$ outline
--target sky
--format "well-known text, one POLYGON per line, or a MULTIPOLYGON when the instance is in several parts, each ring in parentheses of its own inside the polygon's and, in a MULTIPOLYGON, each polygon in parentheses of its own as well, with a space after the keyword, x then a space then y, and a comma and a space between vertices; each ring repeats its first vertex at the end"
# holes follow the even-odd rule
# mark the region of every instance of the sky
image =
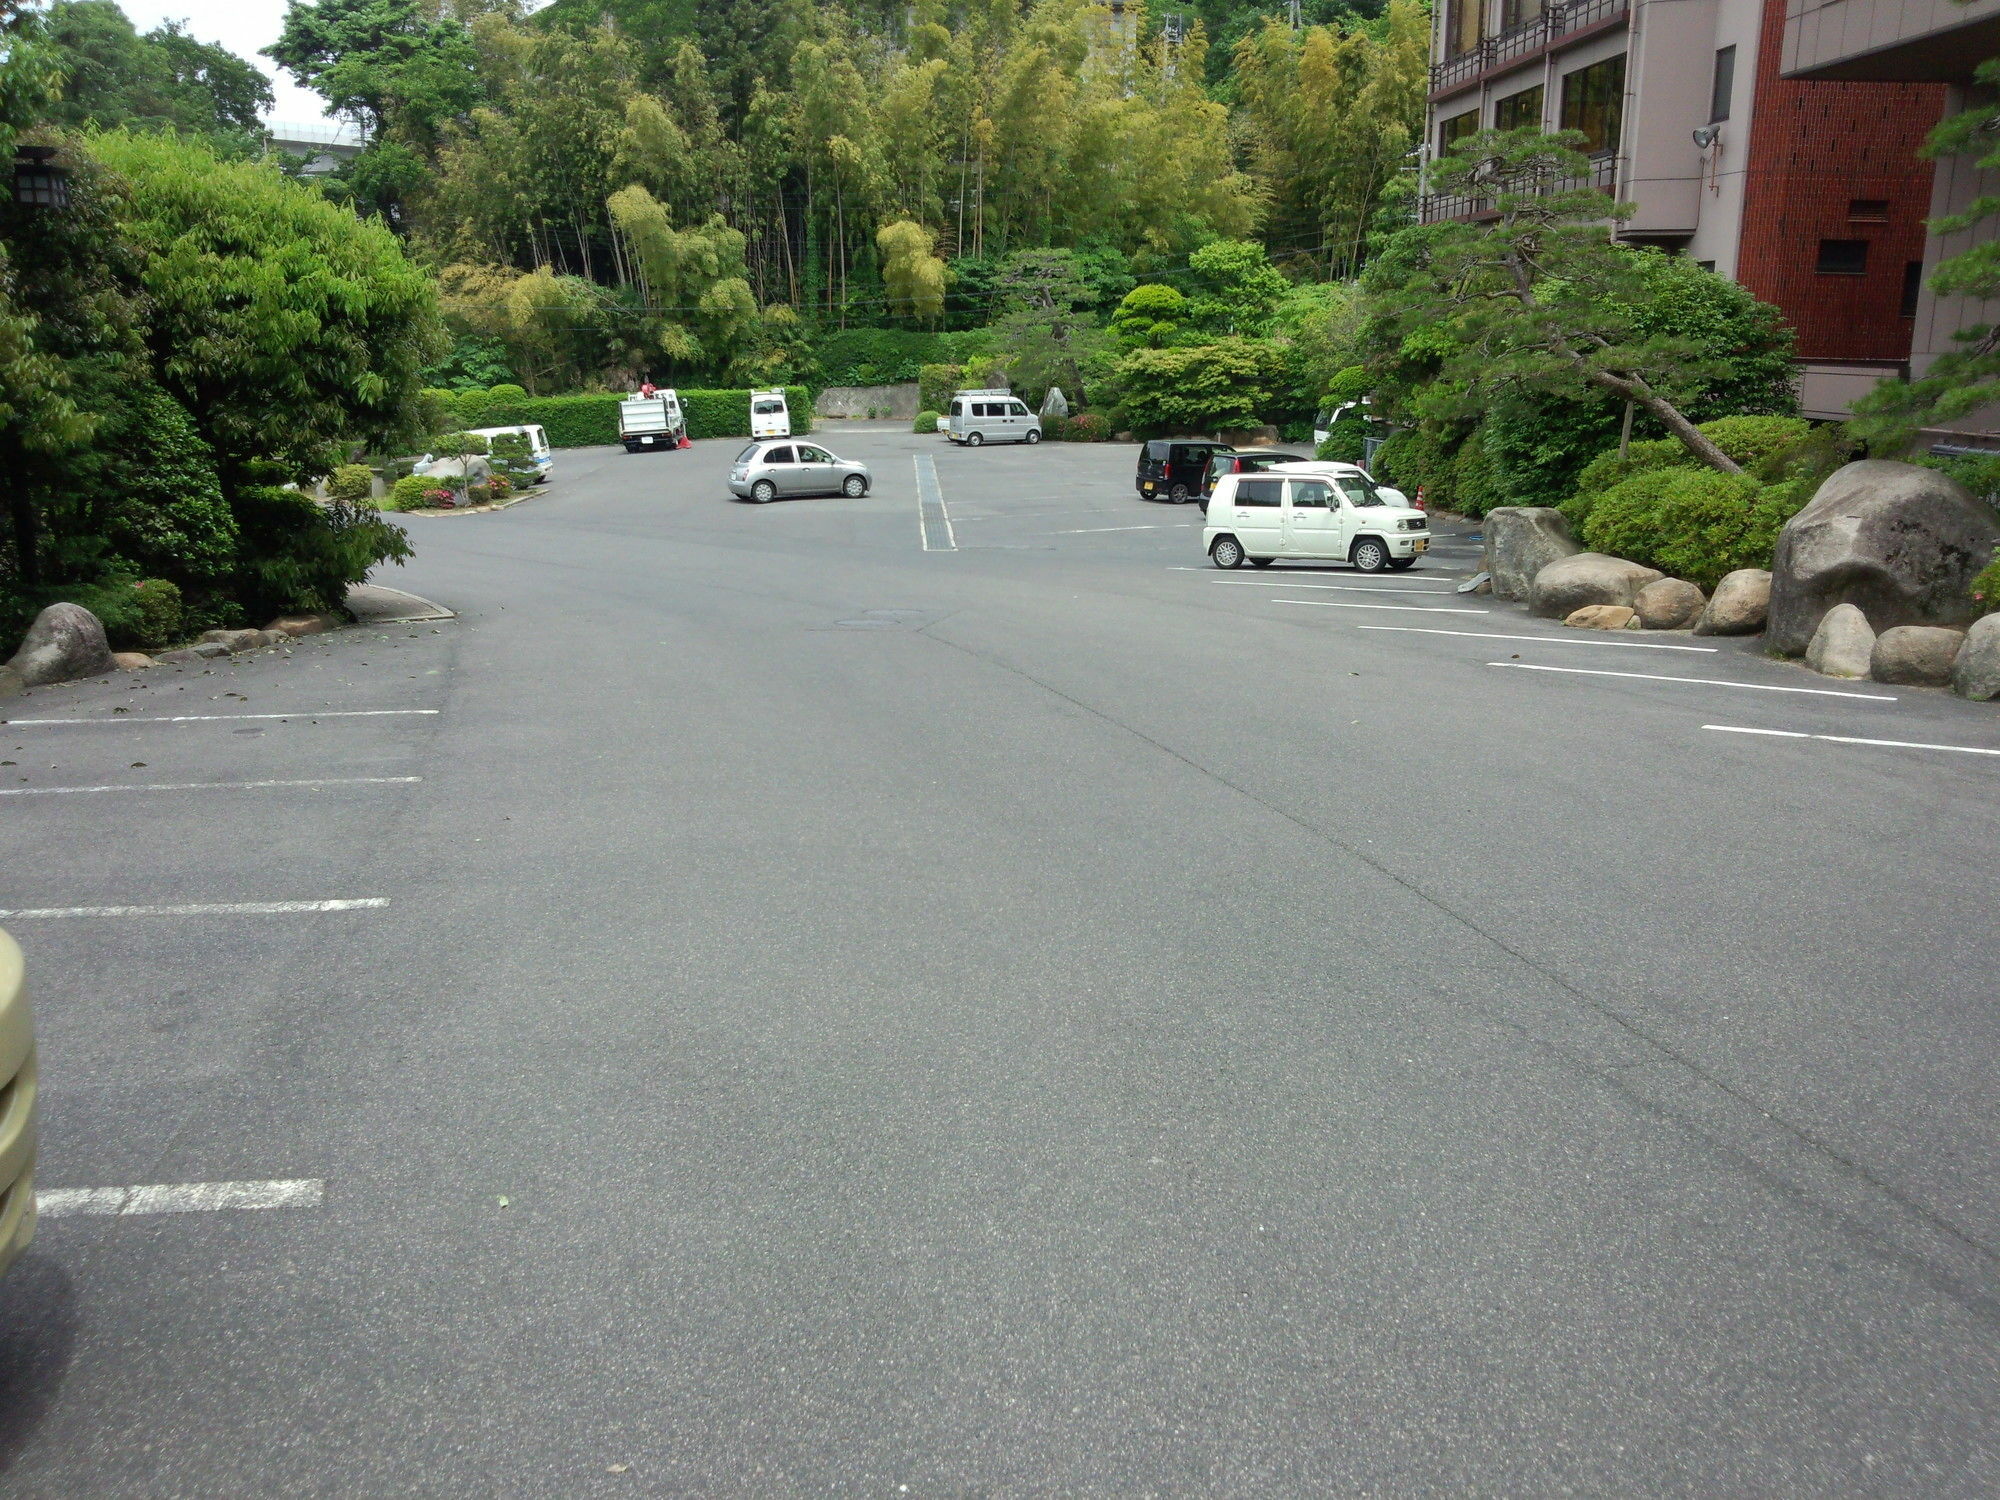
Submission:
POLYGON ((186 20, 190 33, 203 42, 219 42, 247 59, 270 79, 277 103, 266 119, 287 124, 325 124, 323 100, 300 87, 269 59, 259 55, 260 49, 278 40, 288 0, 120 0, 121 6, 136 28, 143 32, 168 19, 186 20))

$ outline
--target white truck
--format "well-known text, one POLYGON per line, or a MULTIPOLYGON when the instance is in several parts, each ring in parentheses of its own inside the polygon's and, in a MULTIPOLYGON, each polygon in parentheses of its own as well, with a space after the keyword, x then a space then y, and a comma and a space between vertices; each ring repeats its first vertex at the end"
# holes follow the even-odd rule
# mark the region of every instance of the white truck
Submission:
POLYGON ((792 433, 785 390, 781 389, 753 390, 750 395, 751 438, 775 438, 790 437, 792 433))
POLYGON ((685 420, 676 391, 660 390, 651 396, 636 396, 622 399, 619 412, 620 440, 629 454, 652 449, 678 449, 686 444, 685 420))

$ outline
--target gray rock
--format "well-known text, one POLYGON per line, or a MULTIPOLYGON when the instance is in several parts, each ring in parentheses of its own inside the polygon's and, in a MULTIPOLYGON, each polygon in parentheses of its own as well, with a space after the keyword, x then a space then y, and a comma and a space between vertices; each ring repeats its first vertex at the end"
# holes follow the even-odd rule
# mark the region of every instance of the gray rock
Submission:
POLYGON ((179 648, 156 654, 154 658, 155 665, 197 665, 217 655, 226 653, 213 649, 179 648))
POLYGON ((1895 626, 1881 633, 1877 639, 1871 658, 1870 676, 1878 682, 1942 687, 1951 681, 1954 662, 1965 639, 1967 632, 1947 627, 1917 626, 1895 626))
POLYGON ((1641 589, 1665 576, 1657 570, 1604 554, 1584 552, 1550 562, 1536 574, 1529 594, 1530 611, 1537 615, 1561 619, 1588 605, 1615 605, 1632 608, 1641 589))
POLYGON ((253 649, 261 645, 263 632, 249 629, 213 629, 202 633, 196 644, 219 644, 230 653, 253 649))
POLYGON ((26 690, 27 685, 21 678, 19 673, 9 666, 0 666, 0 699, 16 696, 26 690))
POLYGON ((26 688, 118 671, 100 621, 89 610, 71 603, 56 603, 42 610, 31 624, 17 652, 8 664, 26 688))
POLYGON ((1785 525, 1776 547, 1768 633, 1773 648, 1794 656, 1808 645, 1825 613, 1837 603, 1852 603, 1879 627, 1909 624, 1963 626, 1978 617, 1979 607, 1970 597, 1970 584, 2000 545, 2000 515, 1942 472, 1883 459, 1848 464, 1827 480, 1807 505, 1785 525))
POLYGON ((434 461, 422 474, 425 479, 433 481, 441 488, 455 488, 462 480, 466 485, 490 482, 492 470, 488 459, 480 455, 469 455, 463 458, 445 458, 434 461))
POLYGON ((1583 552, 1560 511, 1549 507, 1499 507, 1483 518, 1484 549, 1483 568, 1491 577, 1494 597, 1518 601, 1528 600, 1535 576, 1550 563, 1583 552))
POLYGON ((1768 614, 1772 583, 1772 573, 1761 569, 1741 569, 1729 573, 1721 580, 1693 628, 1693 633, 1699 635, 1746 635, 1758 633, 1764 628, 1768 614))
POLYGON ((1834 606, 1824 614, 1805 652, 1806 665, 1823 676, 1849 679, 1866 679, 1870 672, 1876 637, 1863 612, 1852 604, 1842 603, 1834 606))
POLYGON ((1989 701, 2000 697, 2000 612, 1984 616, 1971 626, 1954 664, 1951 682, 1952 691, 1962 697, 1976 701, 1989 701))
POLYGON ((1070 413, 1069 402, 1059 386, 1051 386, 1046 393, 1040 409, 1040 415, 1045 419, 1066 419, 1070 413))
POLYGON ((1707 601, 1698 587, 1684 580, 1665 577, 1639 590, 1634 606, 1640 623, 1645 629, 1678 630, 1691 627, 1702 614, 1707 601))

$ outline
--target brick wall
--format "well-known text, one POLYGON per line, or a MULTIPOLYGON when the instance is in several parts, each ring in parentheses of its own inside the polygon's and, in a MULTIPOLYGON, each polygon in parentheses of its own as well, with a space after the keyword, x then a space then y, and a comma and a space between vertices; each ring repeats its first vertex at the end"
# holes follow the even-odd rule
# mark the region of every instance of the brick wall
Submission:
POLYGON ((1765 0, 1745 180, 1745 206, 1737 279, 1757 296, 1780 307, 1798 331, 1798 355, 1815 360, 1903 360, 1910 352, 1913 320, 1900 315, 1906 263, 1923 260, 1925 219, 1931 198, 1932 166, 1915 153, 1945 109, 1944 85, 1793 81, 1778 77, 1785 23, 1786 0, 1765 0), (1821 239, 1869 241, 1864 275, 1821 274, 1816 269, 1821 239), (1849 215, 1853 200, 1883 200, 1889 205, 1886 222, 1856 222, 1849 215))

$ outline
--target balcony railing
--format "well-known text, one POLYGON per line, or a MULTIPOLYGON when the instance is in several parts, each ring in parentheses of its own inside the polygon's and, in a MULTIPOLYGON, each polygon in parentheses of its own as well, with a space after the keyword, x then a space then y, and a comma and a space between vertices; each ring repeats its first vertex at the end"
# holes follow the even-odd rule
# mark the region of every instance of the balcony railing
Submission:
MULTIPOLYGON (((1427 223, 1456 219, 1474 219, 1497 212, 1491 197, 1457 194, 1433 194, 1424 196, 1420 204, 1420 222, 1427 223)), ((1537 190, 1543 192, 1567 191, 1589 187, 1616 196, 1623 158, 1609 153, 1592 157, 1588 172, 1557 179, 1548 179, 1537 190)))
POLYGON ((1436 94, 1467 83, 1518 58, 1541 51, 1563 37, 1627 13, 1631 0, 1571 0, 1547 7, 1539 16, 1484 39, 1467 51, 1432 65, 1430 72, 1431 93, 1436 94))

